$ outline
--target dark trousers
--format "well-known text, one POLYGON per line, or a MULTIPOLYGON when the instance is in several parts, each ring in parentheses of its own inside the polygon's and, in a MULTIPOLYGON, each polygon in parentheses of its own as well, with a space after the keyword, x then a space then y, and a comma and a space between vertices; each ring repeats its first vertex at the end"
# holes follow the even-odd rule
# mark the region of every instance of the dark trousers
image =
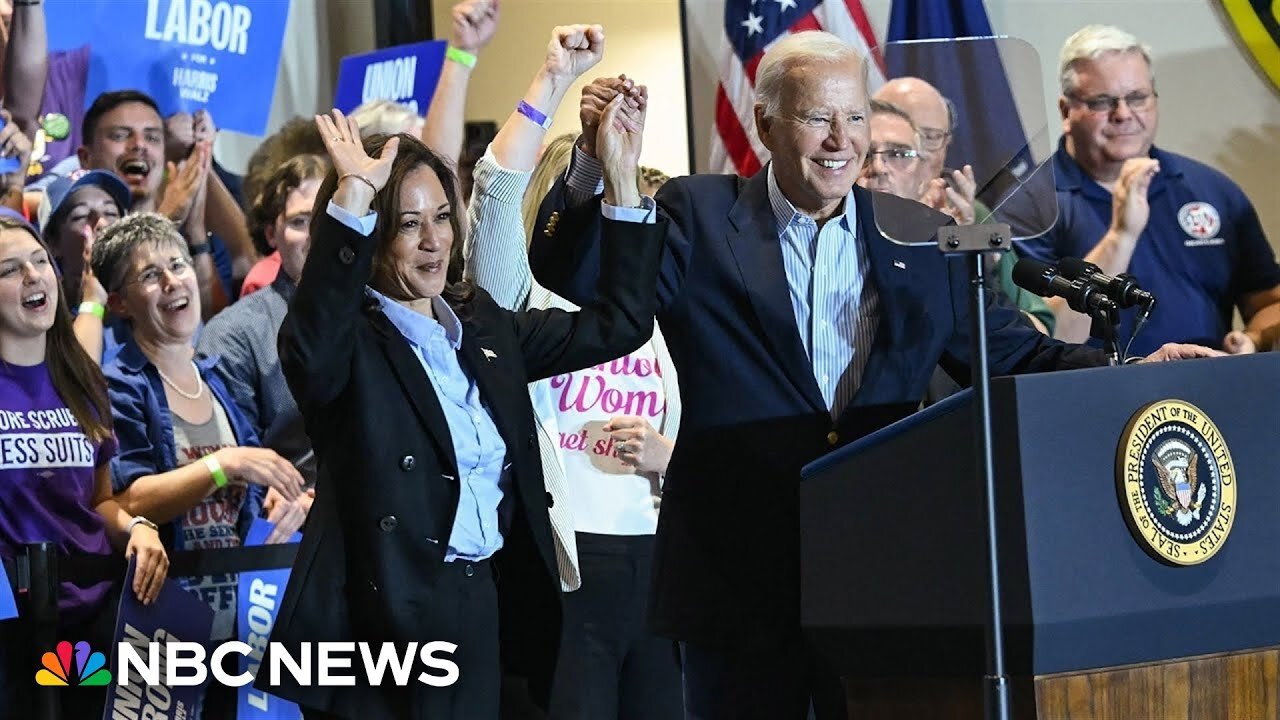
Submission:
MULTIPOLYGON (((500 674, 498 597, 490 561, 471 562, 459 560, 446 564, 421 611, 432 628, 431 637, 420 638, 420 642, 447 641, 457 646, 451 658, 459 667, 459 680, 449 687, 435 687, 419 683, 416 677, 424 669, 416 664, 408 688, 399 688, 385 684, 373 692, 384 693, 385 705, 393 717, 417 720, 496 720, 499 716, 500 674)), ((370 716, 369 712, 354 714, 336 714, 303 708, 305 720, 362 720, 370 716)), ((440 675, 440 670, 432 670, 431 674, 440 675)))
POLYGON ((728 650, 691 643, 683 643, 685 720, 807 720, 811 709, 816 720, 847 720, 846 700, 839 678, 831 673, 797 633, 795 639, 784 646, 767 650, 728 650))
POLYGON ((667 720, 680 717, 682 710, 680 671, 674 643, 651 635, 646 625, 653 542, 653 535, 621 536, 576 533, 582 580, 581 588, 563 596, 564 630, 552 695, 550 717, 554 720, 667 720))

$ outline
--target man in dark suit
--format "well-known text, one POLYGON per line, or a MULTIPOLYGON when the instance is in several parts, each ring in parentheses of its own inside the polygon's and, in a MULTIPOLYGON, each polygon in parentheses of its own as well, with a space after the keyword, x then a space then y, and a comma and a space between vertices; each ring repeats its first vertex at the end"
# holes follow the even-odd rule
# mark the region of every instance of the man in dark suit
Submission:
MULTIPOLYGON (((937 363, 966 383, 969 345, 964 263, 945 258, 935 248, 896 246, 877 232, 873 209, 909 202, 854 187, 869 143, 866 67, 860 54, 829 33, 794 33, 771 48, 758 67, 755 118, 760 139, 772 154, 772 163, 751 179, 703 174, 669 181, 658 194, 658 215, 668 219, 657 314, 679 373, 685 415, 667 475, 656 543, 650 619, 659 633, 682 641, 688 718, 805 718, 811 703, 821 719, 845 716, 841 686, 807 647, 800 631, 798 489, 800 467, 835 448, 914 412, 937 363)), ((568 175, 548 195, 531 252, 535 272, 544 284, 575 301, 588 297, 599 270, 599 206, 584 201, 594 189, 593 162, 579 147, 568 175)), ((1057 343, 1032 329, 1013 307, 995 299, 987 308, 992 372, 1003 374, 1100 365, 1106 361, 1096 350, 1057 343)), ((645 221, 648 212, 604 205, 605 216, 645 221)), ((1175 345, 1159 352, 1160 359, 1205 354, 1203 349, 1175 345)), ((584 91, 584 120, 597 99, 584 91)))

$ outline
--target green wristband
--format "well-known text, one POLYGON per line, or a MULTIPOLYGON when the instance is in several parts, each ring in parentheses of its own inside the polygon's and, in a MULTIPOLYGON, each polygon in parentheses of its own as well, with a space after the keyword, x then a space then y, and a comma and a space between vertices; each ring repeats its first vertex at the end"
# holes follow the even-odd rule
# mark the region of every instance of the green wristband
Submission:
POLYGON ((452 46, 448 46, 445 53, 445 58, 458 63, 468 68, 474 68, 477 61, 477 56, 470 52, 452 46))
POLYGON ((212 453, 201 458, 209 471, 215 484, 219 488, 224 488, 228 483, 228 479, 219 462, 212 453))
POLYGON ((78 307, 78 314, 91 314, 95 316, 100 320, 104 318, 105 314, 105 308, 102 304, 92 301, 83 301, 78 307))

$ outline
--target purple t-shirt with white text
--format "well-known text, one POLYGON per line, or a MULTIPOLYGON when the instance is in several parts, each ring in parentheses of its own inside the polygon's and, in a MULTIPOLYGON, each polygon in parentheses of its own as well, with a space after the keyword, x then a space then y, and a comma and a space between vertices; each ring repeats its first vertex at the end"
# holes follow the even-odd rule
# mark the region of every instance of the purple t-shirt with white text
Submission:
MULTIPOLYGON (((47 365, 18 366, 0 362, 0 555, 13 559, 24 544, 43 541, 55 542, 64 554, 107 554, 111 552, 103 519, 93 507, 95 468, 106 466, 117 451, 114 438, 95 445, 82 431, 73 414, 55 390, 47 365)), ((59 594, 60 619, 66 623, 89 618, 101 604, 112 583, 104 582, 83 589, 64 581, 59 594)))

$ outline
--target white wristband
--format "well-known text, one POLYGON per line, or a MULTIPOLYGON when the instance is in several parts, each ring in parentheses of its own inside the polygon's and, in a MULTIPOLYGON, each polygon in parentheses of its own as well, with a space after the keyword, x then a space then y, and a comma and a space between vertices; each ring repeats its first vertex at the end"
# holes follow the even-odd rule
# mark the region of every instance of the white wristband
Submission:
POLYGON ((128 524, 126 530, 126 534, 131 535, 134 528, 138 525, 142 525, 158 531, 158 527, 155 523, 140 515, 139 515, 132 518, 132 519, 128 524))

